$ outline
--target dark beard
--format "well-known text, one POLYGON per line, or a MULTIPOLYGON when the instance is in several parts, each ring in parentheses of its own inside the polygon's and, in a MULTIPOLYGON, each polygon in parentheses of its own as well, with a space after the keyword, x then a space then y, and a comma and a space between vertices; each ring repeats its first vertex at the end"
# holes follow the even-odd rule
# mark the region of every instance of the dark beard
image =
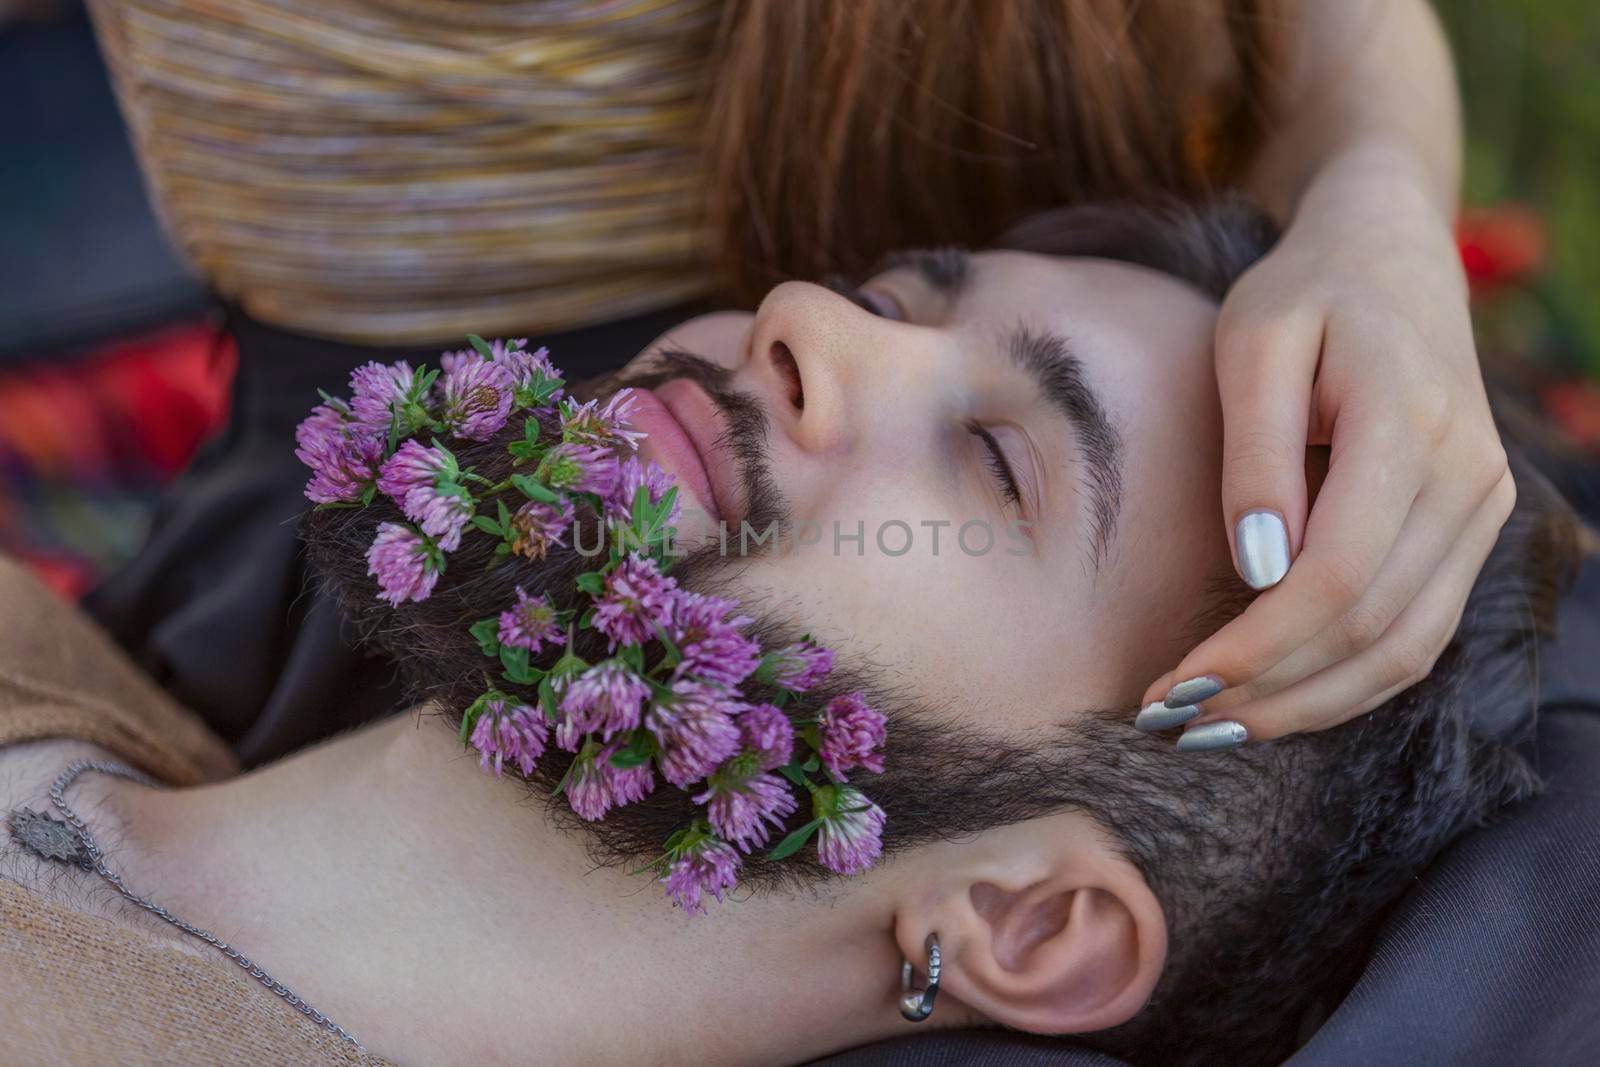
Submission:
MULTIPOLYGON (((312 512, 302 525, 302 535, 322 577, 333 580, 363 642, 379 647, 398 664, 414 700, 432 702, 452 724, 459 725, 464 709, 488 688, 502 689, 533 705, 538 697, 507 683, 467 630, 476 621, 494 616, 514 601, 516 589, 549 594, 559 608, 580 609, 588 605, 574 584, 579 574, 595 569, 603 533, 600 515, 581 508, 564 546, 552 545, 543 559, 514 558, 495 564, 493 538, 468 535, 453 554, 431 598, 393 608, 378 600, 363 557, 379 523, 404 521, 396 505, 381 496, 367 508, 312 512)), ((917 707, 909 695, 882 683, 882 673, 852 653, 846 635, 816 634, 839 654, 829 679, 788 709, 802 717, 838 695, 859 691, 889 719, 884 775, 859 775, 854 782, 887 812, 885 853, 1046 813, 1060 806, 1060 792, 1039 788, 1042 760, 1060 760, 1060 733, 1037 744, 1010 743, 944 714, 917 707)), ((651 389, 677 377, 696 381, 720 408, 729 427, 716 446, 731 449, 750 505, 744 520, 757 528, 784 520, 788 510, 767 465, 767 419, 757 399, 730 389, 728 371, 688 353, 668 352, 640 373, 580 384, 573 391, 580 399, 606 395, 625 385, 651 389)), ((666 838, 701 812, 688 793, 661 782, 644 800, 612 809, 600 822, 581 821, 555 791, 575 757, 550 745, 525 784, 561 827, 583 835, 597 864, 631 869, 660 855, 666 838)), ((799 639, 808 629, 802 622, 742 594, 737 577, 742 559, 712 541, 674 563, 669 573, 686 589, 738 598, 763 649, 775 649, 799 639)), ((805 853, 775 864, 759 851, 745 858, 740 891, 816 883, 833 877, 805 853)), ((496 482, 512 471, 505 444, 521 436, 519 419, 489 443, 452 442, 461 464, 496 482)), ((605 637, 594 630, 577 630, 573 650, 591 664, 609 658, 605 637)), ((802 795, 799 808, 772 838, 773 844, 812 817, 802 795)), ((744 686, 745 699, 758 703, 777 695, 752 684, 744 686)), ((538 657, 539 666, 551 667, 560 649, 538 657)), ((754 550, 774 551, 776 540, 754 550)))

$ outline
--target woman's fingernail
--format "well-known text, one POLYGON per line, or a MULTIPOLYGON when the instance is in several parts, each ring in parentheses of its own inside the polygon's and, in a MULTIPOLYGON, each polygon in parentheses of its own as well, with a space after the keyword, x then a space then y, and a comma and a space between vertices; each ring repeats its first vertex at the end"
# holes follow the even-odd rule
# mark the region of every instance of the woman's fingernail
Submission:
POLYGON ((1198 705, 1187 705, 1176 707, 1169 707, 1158 701, 1145 706, 1136 716, 1134 727, 1141 732, 1150 733, 1165 730, 1185 723, 1201 714, 1202 710, 1198 705))
POLYGON ((1176 708, 1199 703, 1214 696, 1223 690, 1225 686, 1221 679, 1213 675, 1204 675, 1176 684, 1170 689, 1163 702, 1167 708, 1176 708))
POLYGON ((1175 745, 1178 752, 1195 752, 1231 748, 1243 744, 1248 738, 1248 730, 1239 722, 1226 720, 1207 723, 1191 728, 1181 735, 1175 745))
POLYGON ((1273 586, 1283 578, 1290 566, 1288 534, 1284 521, 1276 511, 1257 509, 1245 513, 1236 524, 1236 550, 1243 578, 1253 589, 1262 590, 1273 586))

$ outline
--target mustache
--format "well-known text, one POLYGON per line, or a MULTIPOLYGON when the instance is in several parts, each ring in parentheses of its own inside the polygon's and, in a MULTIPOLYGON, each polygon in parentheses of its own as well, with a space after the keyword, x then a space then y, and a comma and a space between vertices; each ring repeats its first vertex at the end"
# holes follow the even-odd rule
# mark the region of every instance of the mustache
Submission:
POLYGON ((698 385, 711 399, 726 426, 711 447, 725 450, 732 456, 746 503, 744 521, 759 531, 774 523, 785 524, 791 508, 772 474, 769 445, 770 423, 766 410, 756 395, 733 388, 733 372, 700 356, 678 349, 669 349, 656 354, 636 373, 612 375, 606 391, 627 387, 652 390, 673 380, 688 380, 698 385))

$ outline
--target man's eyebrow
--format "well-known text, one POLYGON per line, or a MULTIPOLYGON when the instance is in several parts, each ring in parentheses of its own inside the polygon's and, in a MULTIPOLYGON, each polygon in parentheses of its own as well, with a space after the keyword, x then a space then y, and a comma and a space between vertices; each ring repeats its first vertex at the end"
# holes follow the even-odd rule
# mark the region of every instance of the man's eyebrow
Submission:
POLYGON ((898 268, 909 268, 919 274, 927 284, 945 296, 953 298, 960 294, 971 274, 971 253, 958 245, 934 248, 901 250, 886 255, 870 273, 874 275, 898 268))
POLYGON ((1085 463, 1092 504, 1093 562, 1097 569, 1113 538, 1122 501, 1121 438, 1085 374, 1083 364, 1066 339, 1054 333, 1036 331, 1020 325, 1013 330, 1006 345, 1012 362, 1035 378, 1041 391, 1071 424, 1085 463))

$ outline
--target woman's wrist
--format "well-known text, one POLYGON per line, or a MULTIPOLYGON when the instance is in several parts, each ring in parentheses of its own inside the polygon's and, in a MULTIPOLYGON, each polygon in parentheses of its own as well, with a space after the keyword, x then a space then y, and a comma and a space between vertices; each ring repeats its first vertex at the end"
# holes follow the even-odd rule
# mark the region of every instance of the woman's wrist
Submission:
POLYGON ((1410 145, 1374 137, 1360 142, 1332 156, 1311 178, 1297 204, 1290 228, 1305 222, 1330 225, 1344 229, 1370 221, 1387 226, 1402 223, 1407 230, 1418 224, 1439 228, 1447 234, 1452 230, 1456 208, 1455 176, 1441 177, 1410 145))

